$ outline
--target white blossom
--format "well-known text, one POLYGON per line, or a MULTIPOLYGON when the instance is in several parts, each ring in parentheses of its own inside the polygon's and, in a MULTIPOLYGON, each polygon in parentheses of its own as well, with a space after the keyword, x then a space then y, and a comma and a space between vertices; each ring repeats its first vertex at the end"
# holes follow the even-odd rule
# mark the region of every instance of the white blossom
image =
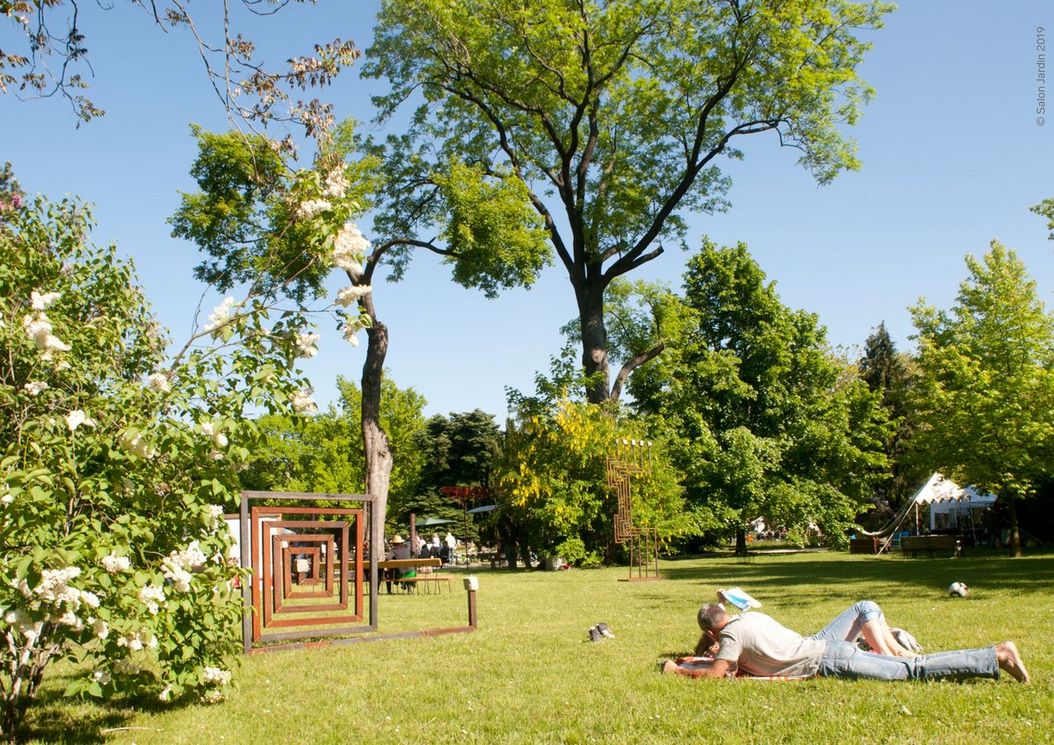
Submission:
POLYGON ((141 433, 132 433, 127 431, 121 435, 121 443, 125 449, 135 455, 148 459, 153 458, 156 452, 153 446, 145 439, 145 435, 141 433))
POLYGON ((94 420, 87 416, 83 410, 73 410, 65 418, 68 427, 71 432, 75 432, 77 428, 81 426, 92 427, 96 426, 94 420))
POLYGON ((231 679, 231 672, 218 668, 207 666, 203 668, 202 679, 205 684, 223 686, 228 684, 231 679))
POLYGON ((314 393, 312 388, 303 388, 291 394, 290 399, 294 410, 299 414, 304 414, 315 413, 317 410, 317 405, 310 396, 314 393))
MULTIPOLYGON (((206 514, 205 521, 206 525, 211 529, 217 528, 219 524, 219 520, 223 517, 224 511, 223 507, 219 505, 208 505, 208 513, 206 514)), ((194 545, 198 544, 195 540, 194 545)))
POLYGON ((101 685, 106 685, 112 680, 109 672, 103 669, 98 669, 93 672, 92 676, 93 680, 97 682, 101 685))
POLYGON ((32 592, 47 603, 57 605, 65 603, 75 611, 80 605, 80 591, 68 584, 81 574, 80 567, 72 566, 63 569, 47 569, 42 572, 40 581, 32 592))
POLYGON ((331 208, 331 203, 323 199, 311 199, 305 201, 300 204, 297 210, 298 217, 306 219, 327 210, 331 208))
POLYGON ((335 168, 326 176, 323 193, 326 196, 334 198, 340 198, 344 196, 349 188, 350 184, 346 176, 345 168, 342 164, 335 168))
POLYGON ((216 422, 203 422, 200 426, 201 431, 212 439, 216 447, 223 448, 228 445, 228 437, 221 431, 222 423, 216 422))
POLYGON ((36 396, 49 387, 47 382, 40 381, 29 382, 24 385, 23 389, 32 396, 36 396))
POLYGON ((80 590, 80 601, 84 604, 91 608, 96 609, 100 606, 100 599, 95 593, 85 590, 80 590))
POLYGON ((209 317, 209 322, 205 328, 205 332, 213 332, 226 324, 231 318, 232 311, 240 307, 241 303, 236 302, 233 297, 227 296, 213 311, 209 317))
POLYGON ((31 292, 31 306, 34 310, 43 311, 57 300, 62 294, 58 292, 51 292, 42 294, 35 290, 31 292))
POLYGON ((202 695, 201 699, 203 703, 213 704, 221 702, 224 700, 224 694, 219 689, 213 688, 208 690, 202 695))
POLYGON ((84 627, 83 621, 72 611, 67 611, 59 617, 57 621, 58 624, 69 626, 74 631, 81 631, 84 627))
POLYGON ((93 632, 99 639, 104 640, 109 636, 109 626, 105 620, 96 618, 93 623, 93 632))
POLYGON ((172 685, 167 685, 159 692, 158 696, 159 700, 166 703, 171 700, 172 690, 172 685))
POLYGON ((312 358, 318 354, 317 342, 320 340, 320 335, 316 333, 303 333, 296 336, 296 344, 299 357, 308 358, 312 358))
POLYGON ((2 496, 0 496, 0 501, 5 507, 13 503, 15 497, 10 491, 5 488, 5 490, 2 496))
POLYGON ((339 290, 335 303, 339 305, 347 307, 355 303, 358 299, 372 293, 372 285, 353 285, 339 290))
POLYGON ((106 572, 112 575, 129 570, 131 566, 129 557, 125 556, 119 556, 112 553, 103 557, 101 562, 106 572))
POLYGON ((151 390, 163 393, 169 392, 171 388, 167 375, 163 373, 157 372, 148 376, 146 385, 151 390))
POLYGON ((153 615, 157 615, 159 608, 159 604, 164 602, 166 598, 162 587, 153 584, 142 587, 139 593, 139 600, 146 605, 148 610, 153 615))
POLYGON ((356 224, 348 221, 341 229, 335 238, 332 259, 335 266, 349 272, 354 279, 360 277, 363 270, 362 263, 371 245, 365 238, 356 224))

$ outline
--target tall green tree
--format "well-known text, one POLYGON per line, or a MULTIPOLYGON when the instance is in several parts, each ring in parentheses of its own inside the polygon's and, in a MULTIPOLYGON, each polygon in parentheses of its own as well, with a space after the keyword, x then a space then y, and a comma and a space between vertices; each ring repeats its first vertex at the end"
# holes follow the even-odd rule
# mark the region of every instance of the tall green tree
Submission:
POLYGON ((909 396, 915 364, 911 358, 897 351, 896 347, 885 326, 883 321, 865 342, 863 355, 859 363, 860 375, 871 390, 881 396, 881 403, 889 418, 890 428, 884 443, 884 450, 889 463, 889 476, 874 485, 875 519, 882 521, 891 516, 893 511, 899 507, 924 476, 925 467, 907 458, 907 445, 914 427, 914 413, 909 404, 909 396))
POLYGON ((880 448, 884 424, 877 397, 857 378, 853 367, 839 363, 829 354, 824 331, 813 314, 786 308, 744 245, 721 249, 708 242, 690 261, 685 275, 679 338, 671 339, 665 353, 631 379, 630 390, 640 411, 654 417, 670 430, 674 462, 682 472, 689 503, 708 509, 712 518, 736 534, 738 550, 745 550, 745 525, 762 516, 771 525, 784 525, 800 536, 817 526, 831 542, 843 540, 865 498, 870 484, 886 465, 880 448))
MULTIPOLYGON (((365 75, 389 80, 390 93, 377 99, 383 121, 409 98, 419 103, 403 143, 426 142, 429 147, 407 152, 404 184, 415 184, 416 171, 433 161, 454 159, 520 183, 526 204, 542 218, 548 238, 572 285, 580 317, 582 364, 589 382, 588 399, 596 404, 610 397, 609 342, 603 307, 610 283, 662 255, 667 244, 683 242, 686 214, 724 209, 729 180, 720 170, 721 159, 743 157, 736 144, 751 135, 765 134, 800 153, 799 162, 825 184, 841 170, 858 168, 854 145, 839 132, 840 125, 854 123, 871 91, 855 73, 869 45, 857 34, 878 27, 891 5, 881 2, 749 0, 730 2, 711 0, 541 0, 527 4, 516 0, 383 0, 374 42, 366 55, 365 75)), ((627 373, 643 363, 636 355, 622 364, 627 373)))
POLYGON ((1022 555, 1015 502, 1035 494, 1040 482, 1054 474, 1054 318, 1045 308, 1022 260, 995 240, 982 259, 967 255, 968 277, 961 283, 955 305, 945 312, 919 302, 911 311, 918 331, 920 378, 916 403, 921 417, 913 445, 935 466, 956 479, 997 495, 1007 505, 1011 520, 1011 540, 1014 556, 1022 555))

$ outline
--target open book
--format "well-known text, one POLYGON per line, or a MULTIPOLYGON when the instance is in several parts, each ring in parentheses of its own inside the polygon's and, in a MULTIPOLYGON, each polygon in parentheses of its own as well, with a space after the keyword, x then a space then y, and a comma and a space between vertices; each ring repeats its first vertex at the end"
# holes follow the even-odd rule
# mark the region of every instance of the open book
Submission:
POLYGON ((741 611, 745 611, 762 606, 761 602, 757 600, 737 586, 732 588, 718 590, 717 595, 720 601, 727 606, 733 606, 741 611))

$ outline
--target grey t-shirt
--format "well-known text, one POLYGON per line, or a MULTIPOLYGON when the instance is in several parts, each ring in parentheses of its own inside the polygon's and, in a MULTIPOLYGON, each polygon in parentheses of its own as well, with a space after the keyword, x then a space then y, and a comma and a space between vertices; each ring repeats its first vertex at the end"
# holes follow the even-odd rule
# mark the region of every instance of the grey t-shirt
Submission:
POLYGON ((742 673, 757 676, 809 677, 816 673, 827 644, 825 640, 807 639, 787 628, 763 613, 749 612, 732 619, 719 633, 720 648, 715 658, 737 664, 742 673))

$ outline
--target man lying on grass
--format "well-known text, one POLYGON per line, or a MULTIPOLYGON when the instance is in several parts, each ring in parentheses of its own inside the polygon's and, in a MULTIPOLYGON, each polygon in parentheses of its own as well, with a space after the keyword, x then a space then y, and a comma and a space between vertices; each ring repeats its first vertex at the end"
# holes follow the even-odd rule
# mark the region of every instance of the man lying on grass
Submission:
POLYGON ((815 676, 885 680, 911 680, 962 679, 974 677, 998 678, 1001 669, 1023 684, 1029 682, 1029 676, 1014 643, 1009 641, 985 648, 953 651, 914 657, 866 652, 845 638, 844 618, 856 617, 859 629, 873 649, 883 649, 871 639, 885 641, 888 652, 901 654, 888 646, 881 628, 888 630, 876 604, 865 601, 853 606, 815 637, 806 638, 786 628, 767 615, 755 611, 731 617, 720 603, 705 604, 698 612, 698 622, 704 633, 696 652, 706 648, 714 657, 666 662, 661 671, 691 677, 721 678, 736 673, 759 677, 803 678, 815 676))

